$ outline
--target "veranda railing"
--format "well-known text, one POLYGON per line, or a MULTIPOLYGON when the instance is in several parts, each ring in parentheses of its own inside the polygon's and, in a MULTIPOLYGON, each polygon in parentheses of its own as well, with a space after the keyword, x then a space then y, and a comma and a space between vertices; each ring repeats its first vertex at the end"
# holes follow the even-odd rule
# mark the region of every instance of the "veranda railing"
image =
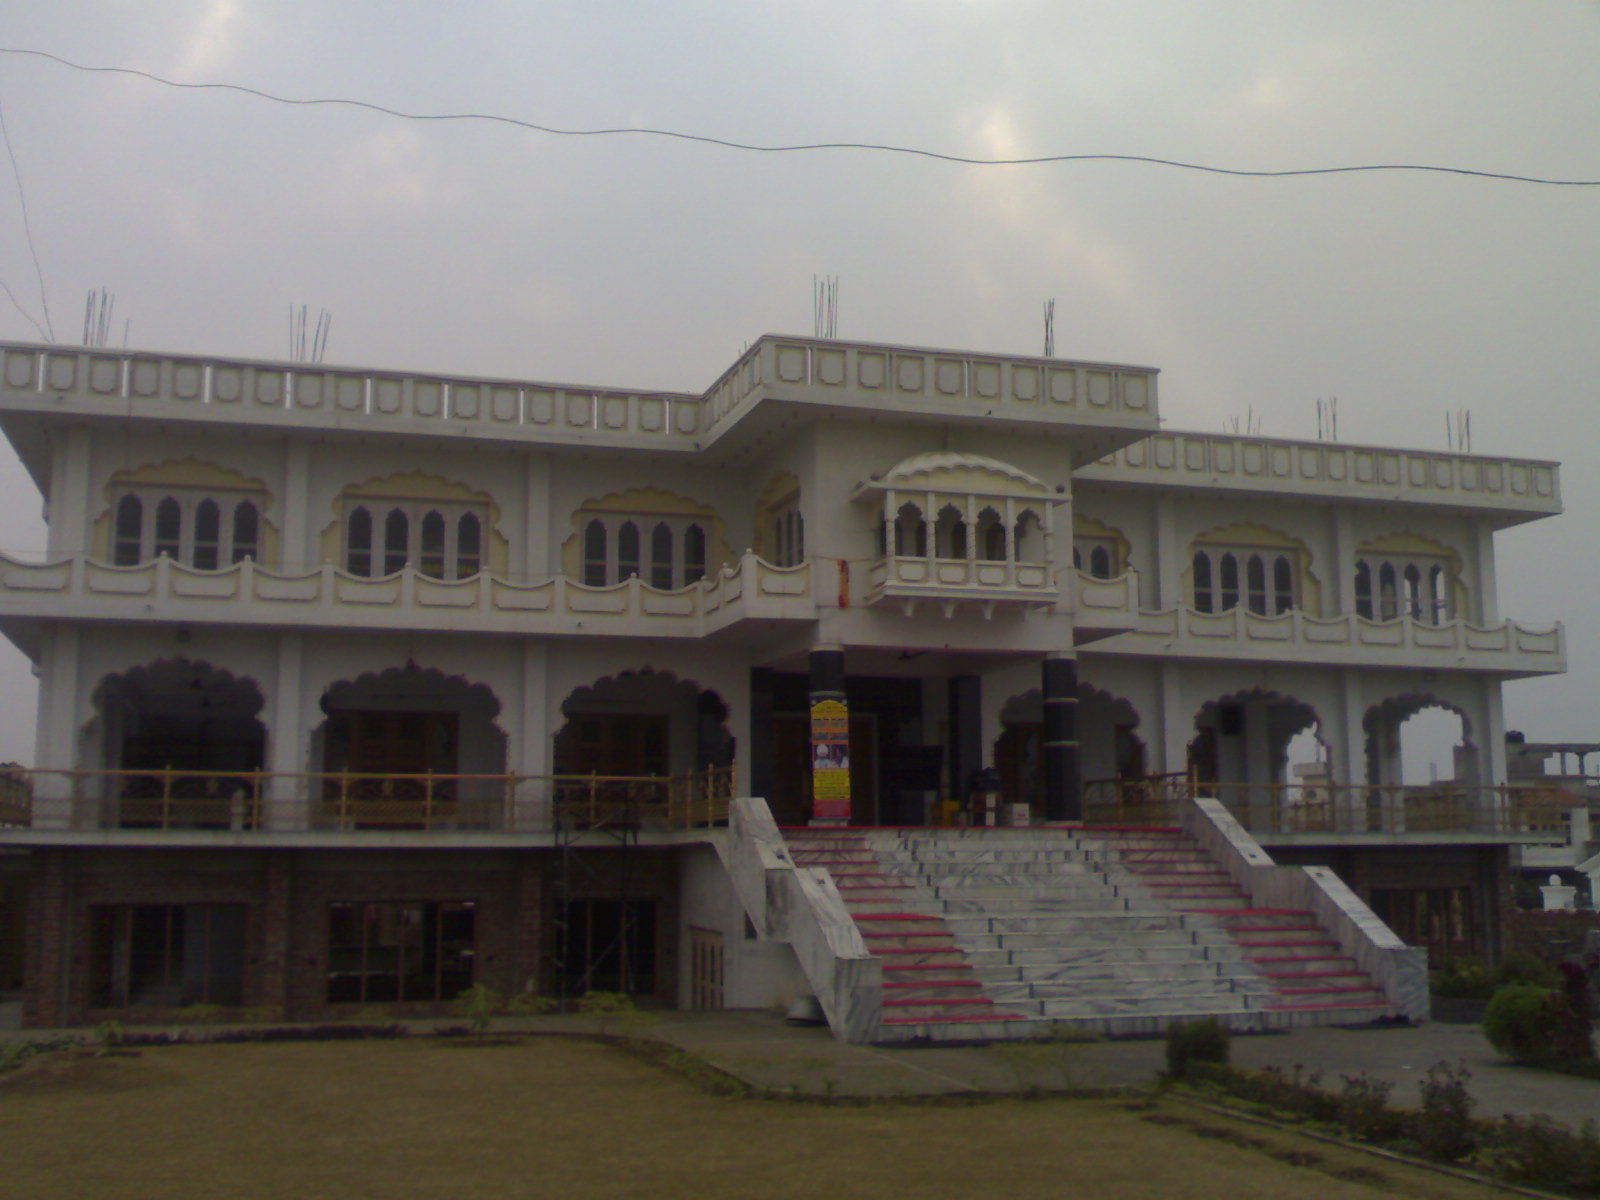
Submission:
POLYGON ((725 823, 736 772, 727 766, 675 776, 651 776, 219 771, 178 769, 118 770, 19 769, 0 777, 0 824, 28 824, 34 812, 49 806, 64 814, 69 828, 248 831, 265 829, 479 831, 537 830, 555 823, 570 828, 600 828, 620 823, 651 829, 701 829, 725 823))
POLYGON ((1532 833, 1564 838, 1570 811, 1579 801, 1559 789, 1546 787, 1470 786, 1450 783, 1419 786, 1383 785, 1198 783, 1185 774, 1135 779, 1103 779, 1085 783, 1085 820, 1094 824, 1177 824, 1178 806, 1197 795, 1216 797, 1251 832, 1258 835, 1310 833, 1351 834, 1387 834, 1411 832, 1490 834, 1532 833))

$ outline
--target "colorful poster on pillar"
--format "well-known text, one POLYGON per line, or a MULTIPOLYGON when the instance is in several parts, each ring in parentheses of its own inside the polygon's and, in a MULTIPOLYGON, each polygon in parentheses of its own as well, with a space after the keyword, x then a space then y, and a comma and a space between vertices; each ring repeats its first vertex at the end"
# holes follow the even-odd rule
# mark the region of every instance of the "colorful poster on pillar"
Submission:
POLYGON ((849 735, 849 716, 847 704, 839 700, 827 699, 814 702, 811 709, 811 734, 813 801, 813 820, 827 822, 848 823, 850 815, 849 735))

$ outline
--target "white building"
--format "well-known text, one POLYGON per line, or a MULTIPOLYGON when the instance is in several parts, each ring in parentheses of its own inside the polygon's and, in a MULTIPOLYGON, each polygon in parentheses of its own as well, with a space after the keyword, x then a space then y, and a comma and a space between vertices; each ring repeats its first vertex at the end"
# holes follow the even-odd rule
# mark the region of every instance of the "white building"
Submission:
POLYGON ((50 545, 42 563, 0 557, 0 629, 38 665, 38 753, 2 840, 30 855, 27 1020, 43 1025, 212 1002, 314 1016, 349 1005, 441 1003, 474 979, 505 991, 631 990, 669 1004, 766 1004, 800 987, 793 952, 746 925, 721 823, 729 794, 765 798, 779 824, 914 825, 942 819, 984 767, 1039 819, 1153 820, 1197 791, 1221 798, 1281 862, 1329 864, 1404 936, 1444 953, 1496 953, 1509 847, 1529 839, 1533 799, 1506 791, 1501 681, 1563 669, 1562 633, 1508 622, 1496 605, 1493 533, 1561 509, 1554 463, 1160 430, 1153 369, 764 336, 701 395, 13 344, 1 347, 0 424, 46 499, 50 545), (1399 726, 1431 704, 1459 713, 1465 731, 1451 783, 1400 788, 1399 726), (1322 770, 1313 786, 1291 776, 1288 744, 1309 729, 1322 770))

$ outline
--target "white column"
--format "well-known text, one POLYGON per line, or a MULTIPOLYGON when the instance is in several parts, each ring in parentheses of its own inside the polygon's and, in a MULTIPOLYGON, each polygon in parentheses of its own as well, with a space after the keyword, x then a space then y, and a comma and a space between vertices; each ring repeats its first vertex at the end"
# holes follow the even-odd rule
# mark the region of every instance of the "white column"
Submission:
POLYGON ((276 674, 269 739, 268 770, 273 774, 267 796, 266 826, 272 830, 302 830, 311 827, 311 807, 315 800, 315 781, 301 777, 308 771, 307 752, 306 704, 303 695, 304 636, 298 632, 283 632, 278 635, 276 674))
POLYGON ((1156 499, 1156 556, 1154 576, 1154 594, 1149 598, 1159 610, 1184 604, 1184 598, 1180 592, 1183 567, 1183 548, 1179 543, 1173 502, 1170 497, 1163 495, 1156 499))
POLYGON ((544 777, 550 775, 552 754, 551 703, 548 690, 549 643, 531 638, 522 640, 518 713, 508 722, 507 771, 510 775, 535 777, 518 784, 512 799, 512 828, 528 830, 549 828, 551 821, 551 793, 544 777))
POLYGON ((1469 616, 1475 611, 1477 623, 1487 626, 1498 623, 1501 619, 1499 615, 1492 528, 1487 520, 1481 520, 1477 522, 1476 569, 1476 604, 1469 607, 1469 616))
MULTIPOLYGON (((81 656, 81 636, 77 625, 58 625, 46 631, 42 640, 39 705, 37 718, 35 767, 68 771, 83 765, 77 761, 81 656)), ((89 814, 74 814, 72 802, 74 790, 70 774, 36 776, 33 828, 61 830, 71 828, 77 818, 87 818, 89 814)))
POLYGON ((1334 555, 1328 569, 1332 574, 1332 594, 1324 599, 1324 616, 1344 616, 1356 613, 1355 579, 1357 552, 1350 511, 1342 506, 1334 509, 1334 555))
POLYGON ((1334 783, 1343 789, 1335 792, 1338 828, 1352 831, 1365 829, 1364 794, 1357 786, 1366 783, 1365 738, 1363 724, 1364 712, 1359 678, 1355 671, 1344 671, 1339 675, 1340 736, 1333 748, 1334 783))
POLYGON ((523 473, 525 484, 525 501, 520 530, 512 531, 510 574, 527 582, 538 582, 550 576, 555 570, 550 558, 551 535, 550 478, 548 463, 541 459, 529 460, 523 473))
POLYGON ((1505 725, 1501 686, 1499 680, 1487 680, 1483 682, 1484 696, 1484 720, 1479 734, 1480 768, 1484 773, 1479 783, 1486 786, 1504 786, 1507 781, 1507 764, 1505 742, 1505 725))
POLYGON ((53 460, 49 494, 47 498, 47 557, 52 560, 86 552, 90 549, 91 505, 91 434, 86 428, 75 427, 68 430, 59 443, 53 460))
POLYGON ((303 440, 295 439, 288 442, 285 453, 281 516, 280 563, 285 571, 308 571, 318 566, 319 554, 312 552, 308 524, 307 492, 310 474, 309 447, 303 440))
POLYGON ((1187 747, 1193 736, 1193 731, 1183 698, 1181 683, 1181 667, 1175 663, 1163 661, 1157 664, 1160 692, 1162 747, 1162 760, 1158 773, 1176 774, 1187 771, 1187 747))

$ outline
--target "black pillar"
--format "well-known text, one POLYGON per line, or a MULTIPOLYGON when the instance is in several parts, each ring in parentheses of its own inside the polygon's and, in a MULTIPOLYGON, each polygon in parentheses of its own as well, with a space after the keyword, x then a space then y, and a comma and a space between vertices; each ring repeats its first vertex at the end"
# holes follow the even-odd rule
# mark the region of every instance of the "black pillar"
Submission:
POLYGON ((1044 781, 1046 819, 1056 821, 1076 821, 1082 819, 1082 789, 1080 751, 1077 735, 1077 668, 1075 658, 1045 658, 1043 663, 1044 781))
POLYGON ((984 766, 981 723, 981 679, 975 675, 951 676, 948 682, 948 721, 946 743, 948 754, 950 799, 964 804, 974 774, 984 766))
POLYGON ((811 823, 815 825, 848 825, 850 820, 851 804, 849 773, 849 719, 843 650, 818 648, 809 654, 809 695, 811 726, 812 782, 813 803, 811 823))
POLYGON ((766 668, 753 668, 750 677, 750 717, 748 743, 749 794, 767 800, 770 806, 772 796, 774 742, 773 744, 774 672, 766 668))

